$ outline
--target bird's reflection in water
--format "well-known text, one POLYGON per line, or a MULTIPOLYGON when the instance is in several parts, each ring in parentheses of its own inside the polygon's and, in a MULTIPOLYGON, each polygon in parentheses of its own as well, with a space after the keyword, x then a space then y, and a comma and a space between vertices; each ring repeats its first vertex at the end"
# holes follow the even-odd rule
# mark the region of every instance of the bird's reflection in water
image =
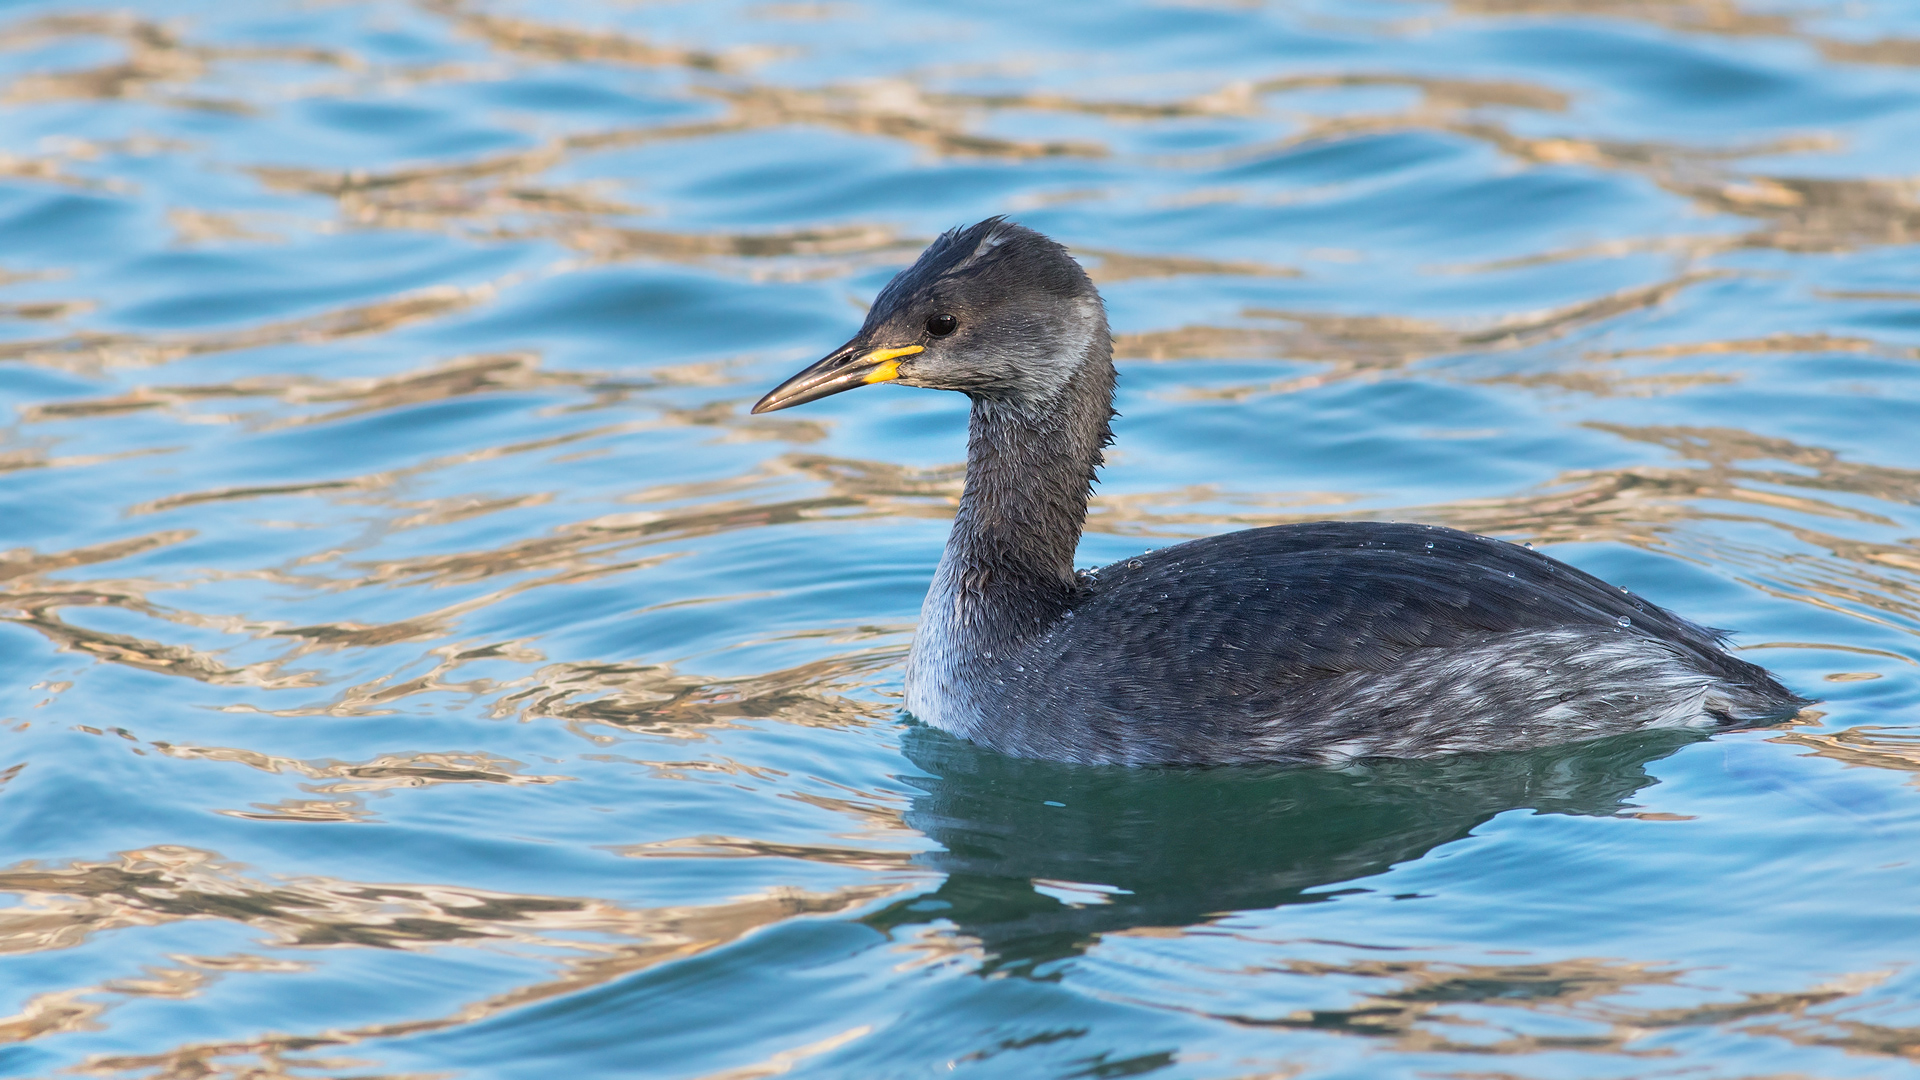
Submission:
POLYGON ((894 903, 864 920, 878 929, 947 921, 982 944, 986 971, 1020 971, 1081 953, 1104 933, 1140 927, 1184 927, 1224 913, 1325 900, 1328 886, 1370 877, 1467 835, 1494 816, 1512 810, 1602 816, 1620 814, 1637 791, 1655 782, 1645 766, 1702 737, 1689 732, 1657 731, 1524 752, 1477 754, 1425 760, 1376 760, 1341 769, 1253 767, 1154 769, 1083 766, 1007 757, 916 725, 903 740, 908 757, 927 775, 906 778, 923 792, 914 797, 907 821, 943 846, 917 860, 948 875, 939 889, 894 903))

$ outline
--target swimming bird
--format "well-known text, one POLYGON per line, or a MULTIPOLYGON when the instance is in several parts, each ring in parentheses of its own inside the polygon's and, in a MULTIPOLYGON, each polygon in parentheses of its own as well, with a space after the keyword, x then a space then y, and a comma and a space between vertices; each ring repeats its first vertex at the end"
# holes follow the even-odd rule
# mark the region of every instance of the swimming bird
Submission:
POLYGON ((882 382, 955 391, 971 397, 966 478, 951 533, 926 598, 905 668, 906 708, 915 719, 1011 755, 1089 763, 1196 765, 1244 762, 1335 763, 1366 757, 1419 758, 1454 752, 1524 749, 1650 728, 1721 728, 1790 716, 1806 703, 1761 668, 1726 653, 1725 636, 1528 547, 1429 524, 1331 521, 1251 529, 1189 541, 1081 573, 1073 565, 1089 498, 1111 434, 1116 376, 1103 301, 1085 271, 1057 241, 1000 217, 945 233, 882 289, 855 337, 762 397, 754 414, 785 408, 882 382))

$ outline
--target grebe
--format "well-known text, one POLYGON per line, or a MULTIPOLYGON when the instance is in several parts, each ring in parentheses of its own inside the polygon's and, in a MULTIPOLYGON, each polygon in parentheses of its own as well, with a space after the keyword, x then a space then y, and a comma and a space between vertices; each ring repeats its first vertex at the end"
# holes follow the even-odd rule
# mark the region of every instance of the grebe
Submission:
POLYGON ((1332 521, 1254 529, 1194 540, 1077 574, 1073 561, 1096 471, 1109 441, 1116 374, 1104 306, 1091 280, 1061 245, 1026 227, 996 217, 943 235, 882 290, 854 339, 773 389, 752 410, 762 414, 878 382, 959 391, 972 398, 965 488, 906 663, 906 708, 916 719, 1011 755, 1079 762, 1154 765, 1254 762, 1335 763, 1363 757, 1415 758, 1462 751, 1524 749, 1650 728, 1719 728, 1790 716, 1806 703, 1758 667, 1727 654, 1723 636, 1532 549, 1431 524, 1332 521))

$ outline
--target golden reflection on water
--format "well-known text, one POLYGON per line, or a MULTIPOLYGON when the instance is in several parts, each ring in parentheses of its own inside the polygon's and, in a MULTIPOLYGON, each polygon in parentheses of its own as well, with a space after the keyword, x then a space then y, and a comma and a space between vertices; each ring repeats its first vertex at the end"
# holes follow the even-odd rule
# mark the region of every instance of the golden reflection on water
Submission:
POLYGON ((709 51, 654 45, 634 36, 603 29, 575 29, 522 18, 501 16, 473 10, 473 5, 456 0, 428 0, 422 6, 448 18, 459 30, 484 38, 490 44, 503 50, 548 59, 607 62, 653 66, 688 67, 703 70, 724 70, 742 65, 759 51, 729 55, 709 51))
MULTIPOLYGON (((125 853, 116 859, 48 869, 27 865, 0 871, 0 890, 20 896, 20 906, 0 910, 0 955, 73 948, 99 933, 191 919, 222 919, 262 934, 264 944, 278 949, 379 948, 420 950, 455 945, 482 945, 564 957, 558 977, 468 1003, 449 1015, 232 1042, 186 1044, 161 1054, 94 1057, 80 1070, 96 1076, 138 1072, 157 1077, 286 1076, 285 1068, 328 1067, 309 1058, 285 1056, 471 1024, 505 1011, 597 987, 652 967, 717 949, 758 928, 800 917, 836 914, 911 887, 911 881, 876 882, 821 892, 793 890, 706 906, 629 909, 586 898, 519 895, 440 885, 390 885, 309 878, 264 882, 206 850, 164 846, 125 853)), ((224 972, 289 973, 306 969, 299 961, 240 953, 214 957, 174 957, 180 968, 151 968, 147 976, 38 995, 15 1017, 0 1020, 0 1040, 16 1042, 86 1028, 110 1005, 99 999, 120 995, 192 997, 224 972)))
POLYGON ((159 336, 84 331, 66 337, 0 343, 0 361, 14 361, 92 376, 113 368, 159 366, 190 357, 300 343, 313 343, 388 332, 410 324, 440 317, 493 299, 497 290, 491 284, 464 288, 438 286, 407 295, 278 323, 270 323, 241 330, 159 336))
MULTIPOLYGON (((1909 729, 1888 728, 1874 725, 1864 725, 1833 733, 1797 731, 1773 738, 1772 742, 1808 747, 1817 756, 1840 761, 1848 765, 1920 773, 1920 736, 1909 729)), ((1920 775, 1909 781, 1920 788, 1920 775)))
MULTIPOLYGON (((852 226, 765 236, 686 235, 611 223, 645 211, 589 184, 539 184, 532 179, 586 152, 799 124, 898 140, 937 154, 1014 159, 1109 155, 1111 148, 1099 142, 1014 140, 969 131, 972 117, 1012 111, 1070 113, 1135 123, 1212 116, 1268 116, 1267 98, 1329 87, 1404 86, 1420 91, 1420 101, 1407 112, 1300 118, 1301 130, 1283 140, 1228 152, 1238 158, 1362 135, 1424 129, 1482 141, 1531 164, 1588 166, 1638 173, 1713 212, 1761 219, 1763 226, 1745 234, 1646 240, 1696 258, 1736 246, 1827 252, 1908 240, 1920 215, 1912 180, 1784 178, 1726 172, 1727 163, 1742 156, 1828 148, 1828 139, 1807 137, 1731 152, 1516 133, 1491 109, 1563 113, 1566 93, 1517 81, 1480 81, 1379 73, 1309 74, 1236 82, 1172 103, 1083 99, 1061 94, 967 94, 936 92, 899 77, 809 90, 756 82, 746 73, 751 57, 656 45, 618 32, 572 28, 491 14, 448 0, 427 6, 460 28, 509 53, 552 59, 691 68, 723 76, 692 88, 726 107, 719 118, 674 125, 590 132, 558 137, 526 150, 474 160, 376 173, 257 166, 253 172, 271 188, 327 195, 339 200, 338 222, 356 227, 459 230, 499 238, 546 236, 595 258, 683 260, 789 254, 903 256, 920 245, 877 226, 852 226)), ((352 55, 321 49, 191 47, 158 25, 124 16, 53 16, 16 25, 0 45, 16 47, 49 37, 99 34, 126 43, 131 59, 118 66, 22 79, 6 91, 14 100, 142 96, 158 86, 195 81, 216 60, 270 57, 338 67, 366 66, 352 55)), ((1590 4, 1456 4, 1469 14, 1601 14, 1696 32, 1809 36, 1785 16, 1749 14, 1730 4, 1620 3, 1596 12, 1590 4)), ((1838 42, 1812 36, 1834 60, 1873 56, 1877 62, 1918 46, 1910 42, 1838 42)), ((182 207, 183 240, 245 239, 247 229, 182 207)), ((67 175, 56 159, 14 159, 14 174, 54 179, 67 175)), ((245 109, 244 103, 174 99, 198 107, 245 109)), ((1247 272, 1198 266, 1177 272, 1247 272)), ((1548 257, 1607 253, 1603 247, 1548 257)))
POLYGON ((605 402, 631 389, 672 384, 657 378, 616 380, 588 373, 543 371, 537 355, 525 352, 457 357, 418 371, 393 376, 335 379, 291 375, 247 377, 211 385, 151 386, 106 398, 78 399, 31 406, 21 412, 22 423, 105 417, 149 410, 166 410, 196 422, 252 419, 260 429, 341 421, 380 411, 482 393, 582 386, 595 392, 596 401, 605 402), (271 398, 290 405, 343 404, 344 408, 289 417, 259 418, 186 410, 193 405, 208 401, 271 398))
POLYGON ((1686 974, 1667 965, 1581 958, 1547 963, 1460 964, 1402 960, 1368 960, 1338 964, 1295 960, 1273 972, 1320 978, 1357 978, 1388 983, 1392 989, 1362 995, 1350 1008, 1300 1011, 1276 1018, 1208 1012, 1209 1018, 1254 1028, 1304 1030, 1379 1039, 1404 1052, 1502 1056, 1567 1051, 1661 1057, 1661 1050, 1633 1046, 1663 1029, 1724 1025, 1763 1016, 1805 1021, 1807 1009, 1844 1000, 1882 981, 1882 975, 1852 976, 1804 991, 1742 995, 1738 1001, 1673 1008, 1636 1008, 1620 1003, 1622 994, 1681 983, 1686 974), (1543 1013, 1579 1022, 1592 1033, 1547 1035, 1528 1032, 1502 1015, 1515 1011, 1543 1013), (1473 1037, 1451 1037, 1446 1029, 1473 1037))
MULTIPOLYGON (((1691 286, 1722 275, 1702 272, 1541 312, 1514 313, 1478 326, 1450 327, 1426 320, 1394 316, 1356 316, 1249 308, 1241 313, 1249 321, 1291 323, 1283 327, 1213 327, 1205 326, 1115 335, 1116 358, 1161 361, 1200 358, 1266 358, 1317 361, 1327 365, 1319 372, 1259 384, 1187 389, 1182 395, 1197 400, 1243 400, 1254 395, 1308 391, 1345 379, 1387 375, 1424 360, 1464 353, 1491 353, 1532 347, 1631 312, 1659 306, 1691 286)), ((1501 381, 1535 384, 1546 383, 1605 394, 1628 380, 1607 381, 1593 370, 1504 377, 1501 381), (1592 384, 1570 384, 1569 376, 1592 384)), ((1694 383, 1717 376, 1680 377, 1694 383)))
POLYGON ((354 59, 328 49, 305 47, 226 47, 188 44, 166 26, 125 13, 76 13, 32 17, 0 30, 0 49, 28 47, 50 38, 103 37, 120 43, 128 54, 123 61, 94 68, 22 76, 0 92, 0 101, 16 103, 67 100, 137 99, 186 108, 238 113, 252 113, 252 105, 243 101, 169 92, 169 88, 200 81, 213 63, 224 60, 288 60, 332 66, 352 66, 354 59))
MULTIPOLYGON (((179 1046, 165 1053, 94 1057, 81 1070, 93 1075, 284 1076, 283 1068, 327 1068, 309 1055, 317 1051, 471 1024, 501 1012, 603 985, 651 967, 720 948, 755 929, 799 917, 837 914, 920 886, 926 877, 902 853, 703 836, 618 849, 634 858, 790 858, 884 872, 894 880, 813 893, 792 891, 698 907, 622 908, 592 899, 519 895, 458 887, 361 883, 309 877, 266 882, 206 851, 166 846, 125 853, 114 860, 46 869, 29 864, 0 871, 0 890, 20 896, 20 906, 0 910, 0 954, 69 949, 100 933, 190 919, 223 919, 253 929, 271 949, 379 948, 420 949, 479 944, 563 955, 560 976, 472 1002, 449 1014, 343 1029, 179 1046)), ((1635 1044, 1664 1029, 1723 1026, 1877 1056, 1906 1057, 1920 1041, 1919 1031, 1808 1011, 1852 998, 1882 981, 1883 973, 1852 975, 1801 991, 1741 994, 1736 1000, 1679 1007, 1634 1007, 1621 999, 1644 988, 1683 985, 1686 973, 1665 964, 1590 959, 1476 964, 1386 958, 1331 963, 1295 959, 1267 974, 1388 984, 1387 989, 1359 994, 1350 1006, 1268 1016, 1210 1011, 1199 1015, 1235 1026, 1365 1037, 1405 1052, 1513 1055, 1571 1051, 1660 1056, 1635 1044), (1589 1027, 1591 1033, 1544 1035, 1504 1018, 1515 1011, 1560 1017, 1589 1027)), ((0 1025, 0 1043, 92 1028, 114 997, 194 997, 226 973, 297 974, 309 966, 295 958, 238 952, 213 956, 172 955, 173 966, 149 966, 142 975, 38 995, 0 1025)), ((898 834, 899 820, 882 814, 872 824, 898 834)), ((1142 1001, 1155 1009, 1195 1010, 1166 1001, 1142 1001)))

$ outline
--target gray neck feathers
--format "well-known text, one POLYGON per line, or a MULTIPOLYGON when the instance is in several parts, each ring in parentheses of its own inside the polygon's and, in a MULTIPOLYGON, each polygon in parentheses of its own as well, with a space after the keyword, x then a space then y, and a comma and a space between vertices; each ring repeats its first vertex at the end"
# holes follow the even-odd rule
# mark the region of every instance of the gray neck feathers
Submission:
POLYGON ((1000 639, 1024 637, 1065 612, 1074 582, 1074 559, 1095 474, 1110 432, 1113 368, 1105 354, 1082 364, 1056 400, 1035 406, 983 399, 976 400, 971 415, 966 483, 946 553, 961 573, 960 586, 984 607, 981 629, 1000 639))
POLYGON ((1081 354, 1068 380, 1040 401, 977 396, 972 407, 965 488, 941 565, 926 600, 907 673, 909 708, 926 722, 964 730, 964 670, 980 670, 1010 660, 1022 645, 1067 613, 1074 589, 1074 558, 1094 477, 1108 440, 1115 375, 1104 318, 1094 330, 1073 343, 1081 354))

